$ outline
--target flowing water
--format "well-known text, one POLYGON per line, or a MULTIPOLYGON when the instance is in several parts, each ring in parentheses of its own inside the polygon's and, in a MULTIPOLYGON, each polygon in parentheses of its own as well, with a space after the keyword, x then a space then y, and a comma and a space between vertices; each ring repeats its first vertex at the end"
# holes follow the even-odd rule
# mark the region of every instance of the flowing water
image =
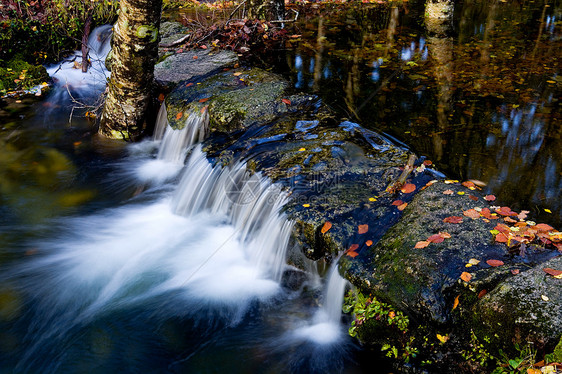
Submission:
MULTIPOLYGON (((211 165, 198 144, 205 136, 208 119, 192 112, 182 130, 173 130, 166 122, 165 106, 161 110, 154 139, 126 146, 89 135, 87 119, 75 116, 68 121, 72 98, 94 98, 104 87, 93 83, 108 73, 104 69, 82 76, 68 62, 49 70, 59 78, 49 97, 26 114, 28 122, 20 122, 17 128, 4 128, 0 139, 6 155, 11 156, 9 168, 2 167, 2 213, 0 232, 0 372, 45 373, 172 372, 196 373, 361 372, 361 352, 345 333, 346 327, 340 316, 345 282, 333 267, 326 282, 318 281, 319 274, 311 273, 289 287, 288 276, 303 272, 286 266, 292 223, 281 211, 289 196, 262 175, 249 172, 242 160, 225 167, 211 165)), ((95 30, 94 39, 105 30, 95 30)))

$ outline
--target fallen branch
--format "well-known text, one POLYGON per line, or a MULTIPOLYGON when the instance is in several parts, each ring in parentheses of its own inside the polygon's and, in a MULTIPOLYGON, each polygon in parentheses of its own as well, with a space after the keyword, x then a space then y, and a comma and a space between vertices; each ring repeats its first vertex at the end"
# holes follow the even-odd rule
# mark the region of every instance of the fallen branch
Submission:
POLYGON ((191 37, 191 34, 186 34, 186 35, 179 39, 170 43, 162 44, 158 45, 161 47, 166 48, 173 47, 177 45, 181 44, 187 40, 191 37))

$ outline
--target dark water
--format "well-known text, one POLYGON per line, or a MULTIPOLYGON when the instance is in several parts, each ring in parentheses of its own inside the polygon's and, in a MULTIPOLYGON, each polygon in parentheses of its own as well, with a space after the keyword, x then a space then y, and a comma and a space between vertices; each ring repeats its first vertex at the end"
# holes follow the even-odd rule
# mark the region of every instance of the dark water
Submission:
POLYGON ((365 127, 387 133, 407 144, 418 154, 426 156, 451 178, 463 180, 474 179, 485 182, 484 192, 496 194, 498 203, 516 210, 530 209, 534 219, 560 227, 562 223, 562 80, 561 73, 562 49, 562 6, 560 1, 469 1, 456 2, 450 16, 439 20, 431 16, 440 12, 419 1, 366 5, 348 5, 349 12, 337 13, 330 5, 320 6, 313 12, 302 12, 300 21, 290 32, 302 36, 290 44, 279 70, 289 75, 297 89, 319 94, 337 113, 360 123, 365 127))

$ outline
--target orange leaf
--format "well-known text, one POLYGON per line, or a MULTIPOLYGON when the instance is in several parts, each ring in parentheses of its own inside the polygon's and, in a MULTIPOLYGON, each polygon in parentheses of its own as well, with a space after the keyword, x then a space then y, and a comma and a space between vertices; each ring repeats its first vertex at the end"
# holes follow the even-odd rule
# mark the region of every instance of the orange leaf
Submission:
POLYGON ((393 201, 391 205, 398 206, 402 205, 404 202, 401 200, 396 200, 394 201, 393 201))
POLYGON ((451 238, 451 234, 447 232, 439 232, 439 234, 442 238, 446 239, 451 238))
POLYGON ((433 164, 431 160, 424 160, 423 163, 425 166, 429 166, 433 164))
POLYGON ((175 118, 177 119, 175 120, 177 120, 181 119, 183 115, 183 112, 179 112, 179 114, 178 112, 175 118))
POLYGON ((443 220, 444 223, 449 223, 458 224, 463 222, 463 221, 462 217, 458 216, 449 216, 451 217, 447 217, 444 219, 443 220))
POLYGON ((354 251, 359 248, 359 245, 357 244, 353 244, 349 247, 348 252, 350 251, 354 251))
POLYGON ((163 102, 165 98, 165 95, 162 93, 160 93, 158 97, 158 101, 161 102, 163 102))
POLYGON ((504 221, 506 222, 513 223, 515 223, 519 221, 513 219, 509 217, 504 217, 504 221))
POLYGON ((198 101, 199 103, 203 103, 209 100, 209 98, 203 98, 198 101))
POLYGON ((291 105, 291 101, 288 99, 282 99, 281 101, 287 105, 291 105))
POLYGON ((486 289, 482 289, 478 294, 478 299, 480 299, 485 295, 487 294, 487 290, 486 289))
POLYGON ((368 240, 364 243, 369 247, 373 244, 373 241, 372 240, 368 240))
POLYGON ((463 272, 460 277, 463 281, 468 282, 472 279, 472 275, 471 274, 467 272, 463 272))
POLYGON ((243 73, 241 72, 236 72, 232 74, 235 76, 239 76, 243 73))
POLYGON ((497 208, 496 212, 504 216, 515 216, 519 215, 517 213, 512 211, 509 207, 502 207, 498 209, 497 208))
POLYGON ((520 270, 518 269, 512 269, 511 272, 513 275, 516 275, 520 273, 520 270))
POLYGON ((459 295, 455 298, 452 310, 456 309, 458 307, 459 303, 459 299, 460 295, 459 295))
POLYGON ((207 46, 205 45, 201 45, 201 47, 199 48, 203 49, 207 49, 207 46))
POLYGON ((402 193, 410 193, 416 190, 416 186, 414 184, 408 183, 404 185, 403 186, 401 190, 402 193))
POLYGON ((470 209, 466 211, 463 211, 463 214, 468 217, 474 219, 476 219, 480 217, 480 213, 475 210, 476 209, 470 209))
POLYGON ((345 254, 348 256, 354 258, 359 255, 358 254, 358 253, 354 251, 349 251, 345 254))
POLYGON ((195 84, 191 82, 189 83, 187 83, 186 86, 187 87, 193 86, 195 84))
POLYGON ((404 203, 402 204, 397 207, 399 211, 402 211, 407 207, 408 203, 404 203))
POLYGON ((362 224, 364 225, 359 225, 358 228, 358 232, 359 234, 363 234, 367 232, 368 230, 368 225, 366 224, 362 224))
POLYGON ((492 201, 496 200, 496 197, 493 195, 487 195, 483 198, 487 201, 492 201))
POLYGON ((469 195, 469 198, 474 201, 477 201, 478 199, 479 198, 473 195, 469 195))
POLYGON ((501 243, 506 243, 508 242, 508 238, 506 234, 502 233, 496 234, 495 241, 501 243))
POLYGON ((201 114, 205 113, 208 108, 208 105, 207 105, 200 109, 201 114))
POLYGON ((332 223, 327 221, 327 223, 326 221, 321 229, 321 233, 323 234, 327 232, 327 231, 331 229, 332 225, 332 223))
POLYGON ((193 56, 193 59, 198 59, 198 56, 193 56))
POLYGON ((504 262, 500 260, 492 259, 486 261, 487 264, 493 267, 496 267, 504 265, 504 262))
POLYGON ((464 181, 466 182, 462 182, 462 185, 468 188, 474 188, 475 186, 475 184, 473 182, 469 181, 464 181))
POLYGON ((449 189, 448 189, 444 191, 443 190, 443 194, 448 195, 453 195, 454 193, 455 192, 449 189))
POLYGON ((439 234, 435 234, 431 236, 426 240, 432 243, 440 243, 444 241, 444 238, 439 234))
POLYGON ((550 231, 555 229, 551 226, 543 223, 540 223, 536 225, 533 227, 539 230, 539 231, 543 231, 545 232, 550 231))
POLYGON ((552 276, 557 278, 561 277, 562 273, 562 271, 561 270, 557 270, 550 268, 543 268, 543 271, 548 274, 552 276))
POLYGON ((419 241, 415 244, 415 248, 419 249, 427 247, 430 243, 429 241, 419 241))

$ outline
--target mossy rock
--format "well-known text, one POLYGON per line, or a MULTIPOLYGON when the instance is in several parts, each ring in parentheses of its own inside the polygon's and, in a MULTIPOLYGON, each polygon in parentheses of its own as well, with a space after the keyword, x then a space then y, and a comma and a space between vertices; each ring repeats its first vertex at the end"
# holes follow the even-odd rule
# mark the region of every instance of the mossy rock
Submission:
POLYGON ((50 81, 50 78, 44 66, 40 65, 32 65, 23 60, 21 56, 16 56, 3 64, 0 60, 0 94, 3 95, 10 91, 26 90, 34 87, 42 83, 50 81))

